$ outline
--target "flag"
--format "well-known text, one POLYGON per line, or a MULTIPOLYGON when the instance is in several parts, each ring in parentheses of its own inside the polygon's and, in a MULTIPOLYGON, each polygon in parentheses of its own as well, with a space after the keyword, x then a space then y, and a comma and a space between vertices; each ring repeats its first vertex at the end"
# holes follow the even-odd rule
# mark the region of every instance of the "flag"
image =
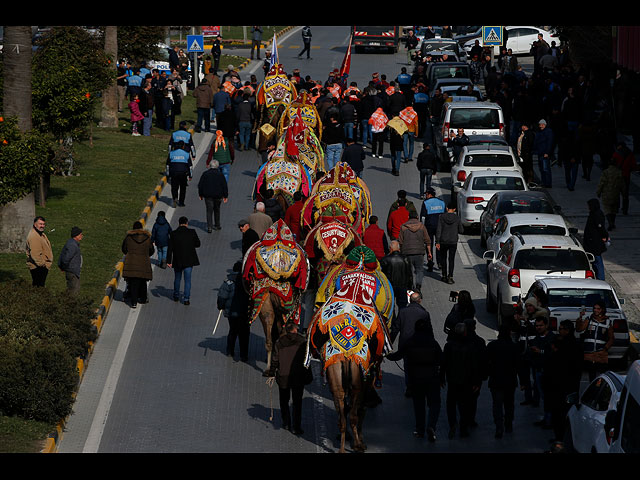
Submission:
POLYGON ((277 44, 276 39, 276 35, 274 31, 274 34, 271 49, 271 55, 270 60, 269 69, 275 65, 279 63, 278 58, 277 44))
POLYGON ((351 35, 348 48, 345 54, 339 74, 339 82, 343 90, 347 88, 347 78, 349 74, 350 69, 351 55, 351 49, 352 37, 351 35))

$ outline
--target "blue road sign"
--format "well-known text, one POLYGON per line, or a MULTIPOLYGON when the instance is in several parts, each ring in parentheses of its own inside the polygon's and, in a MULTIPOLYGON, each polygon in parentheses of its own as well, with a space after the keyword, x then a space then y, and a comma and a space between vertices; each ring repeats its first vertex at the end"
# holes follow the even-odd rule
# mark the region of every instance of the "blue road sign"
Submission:
POLYGON ((482 29, 483 46, 499 46, 503 44, 503 26, 483 26, 482 29))
POLYGON ((187 52, 204 52, 204 39, 203 35, 187 35, 187 52))

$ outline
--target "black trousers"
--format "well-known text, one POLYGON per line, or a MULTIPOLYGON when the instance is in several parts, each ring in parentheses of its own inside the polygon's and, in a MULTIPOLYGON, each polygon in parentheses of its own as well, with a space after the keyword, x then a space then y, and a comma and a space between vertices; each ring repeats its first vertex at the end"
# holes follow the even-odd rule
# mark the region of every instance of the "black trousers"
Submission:
POLYGON ((514 419, 515 403, 515 387, 511 387, 507 388, 490 388, 493 401, 492 407, 494 423, 498 429, 508 425, 512 425, 514 419))
POLYGON ((30 271, 32 279, 32 286, 44 287, 49 270, 45 267, 36 267, 35 269, 31 269, 30 271))
POLYGON ((455 257, 457 248, 457 244, 440 244, 441 259, 442 271, 442 275, 447 275, 452 278, 455 264, 455 257))
POLYGON ((304 385, 292 386, 288 388, 279 388, 279 399, 283 426, 291 426, 295 429, 301 429, 301 416, 302 401, 304 390, 304 385), (292 401, 292 412, 289 407, 290 398, 292 401), (292 414, 293 412, 293 424, 292 421, 292 414))
POLYGON ((447 392, 446 405, 448 421, 450 428, 459 424, 461 430, 468 430, 471 422, 470 411, 470 405, 473 393, 472 386, 470 385, 458 385, 449 383, 447 392), (458 421, 458 413, 459 415, 459 423, 458 421))
POLYGON ((236 340, 239 342, 240 354, 241 359, 247 359, 248 355, 250 332, 250 328, 247 317, 229 316, 229 331, 227 337, 227 354, 234 356, 236 340))
POLYGON ((147 280, 142 278, 127 278, 131 302, 133 304, 142 303, 146 303, 148 299, 147 296, 147 280))
POLYGON ((438 377, 419 383, 410 383, 416 426, 416 431, 421 434, 424 434, 426 428, 433 428, 435 431, 441 407, 440 386, 438 377), (427 406, 428 408, 428 417, 427 414, 427 406))
POLYGON ((208 229, 213 227, 220 228, 220 207, 223 199, 218 199, 209 197, 205 197, 206 215, 208 229))
POLYGON ((171 190, 173 201, 177 200, 179 204, 184 204, 185 199, 186 195, 186 191, 188 183, 187 174, 176 174, 171 176, 171 190))
POLYGON ((311 42, 304 41, 304 47, 302 51, 298 54, 298 56, 302 56, 306 51, 307 57, 308 58, 310 58, 310 48, 311 42))

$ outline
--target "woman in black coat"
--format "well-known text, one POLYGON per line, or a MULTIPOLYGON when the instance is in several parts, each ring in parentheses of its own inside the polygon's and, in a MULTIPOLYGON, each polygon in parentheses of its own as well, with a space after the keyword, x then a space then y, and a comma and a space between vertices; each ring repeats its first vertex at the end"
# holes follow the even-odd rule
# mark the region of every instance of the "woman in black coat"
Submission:
POLYGON ((446 319, 444 325, 444 331, 448 336, 447 341, 451 339, 454 334, 455 324, 462 323, 467 319, 474 319, 476 311, 469 292, 465 290, 461 290, 458 294, 457 302, 453 307, 446 319))

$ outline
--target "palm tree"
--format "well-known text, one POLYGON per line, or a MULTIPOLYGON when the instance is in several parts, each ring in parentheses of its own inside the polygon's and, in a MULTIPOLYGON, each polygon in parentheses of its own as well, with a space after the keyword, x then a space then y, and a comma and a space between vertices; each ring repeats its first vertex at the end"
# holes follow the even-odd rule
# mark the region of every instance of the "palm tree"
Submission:
MULTIPOLYGON (((3 54, 4 58, 4 95, 3 99, 4 115, 17 117, 20 130, 24 132, 30 131, 32 127, 31 78, 32 42, 32 31, 30 26, 4 26, 3 54)), ((32 225, 35 214, 35 205, 34 194, 30 193, 18 201, 0 207, 0 251, 7 252, 16 252, 24 250, 24 242, 32 225)))

